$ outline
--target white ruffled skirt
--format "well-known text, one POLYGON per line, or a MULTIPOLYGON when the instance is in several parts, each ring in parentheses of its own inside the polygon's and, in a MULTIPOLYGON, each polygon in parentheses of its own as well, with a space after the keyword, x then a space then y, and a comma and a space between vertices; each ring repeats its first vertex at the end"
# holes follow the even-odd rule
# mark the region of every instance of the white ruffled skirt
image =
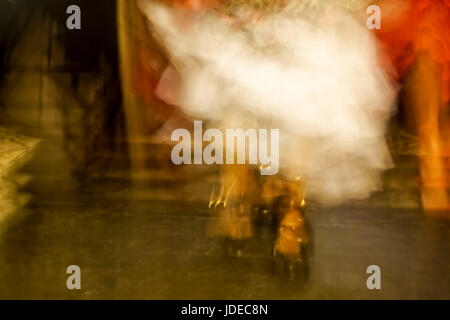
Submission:
POLYGON ((280 172, 288 176, 304 175, 308 177, 308 195, 317 200, 332 205, 348 199, 362 199, 381 188, 380 178, 382 171, 392 166, 385 139, 386 126, 394 103, 395 89, 378 63, 376 41, 370 31, 356 20, 346 11, 319 1, 314 6, 294 5, 299 1, 293 1, 281 10, 257 19, 248 19, 250 10, 242 10, 231 20, 211 10, 192 12, 166 6, 158 2, 145 0, 140 2, 140 7, 148 19, 151 31, 167 52, 171 63, 161 79, 158 94, 167 102, 177 105, 196 119, 214 120, 223 128, 276 128, 280 130, 280 172))

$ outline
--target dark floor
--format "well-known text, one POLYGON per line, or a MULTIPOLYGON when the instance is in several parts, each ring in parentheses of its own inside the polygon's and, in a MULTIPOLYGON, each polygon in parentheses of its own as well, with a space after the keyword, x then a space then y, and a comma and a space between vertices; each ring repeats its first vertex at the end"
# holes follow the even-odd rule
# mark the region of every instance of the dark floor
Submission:
MULTIPOLYGON (((389 208, 374 200, 333 209, 328 209, 312 206, 307 212, 312 228, 312 250, 309 254, 310 275, 308 281, 278 272, 271 252, 272 236, 269 225, 261 225, 256 239, 246 245, 240 258, 226 256, 223 242, 206 236, 205 227, 214 218, 204 202, 199 200, 185 200, 190 192, 210 189, 208 182, 197 181, 194 188, 191 180, 149 184, 143 187, 132 187, 130 182, 123 178, 97 179, 81 185, 72 178, 69 162, 61 148, 61 142, 48 138, 41 142, 34 159, 23 169, 34 178, 25 190, 32 195, 32 201, 27 206, 3 224, 0 236, 0 298, 65 299, 226 299, 231 298, 266 299, 365 298, 409 299, 414 298, 437 299, 450 298, 450 221, 426 219, 418 209, 389 208), (71 291, 66 288, 66 267, 73 264, 81 266, 82 289, 71 291), (368 290, 366 286, 366 268, 373 264, 381 266, 381 290, 368 290)), ((389 199, 388 192, 373 197, 389 199)))

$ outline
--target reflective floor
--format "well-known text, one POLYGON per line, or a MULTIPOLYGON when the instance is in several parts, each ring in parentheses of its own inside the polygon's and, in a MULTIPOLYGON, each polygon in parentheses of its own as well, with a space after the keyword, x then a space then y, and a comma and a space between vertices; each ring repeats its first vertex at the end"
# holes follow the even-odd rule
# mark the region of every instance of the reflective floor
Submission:
POLYGON ((165 180, 147 182, 140 186, 133 185, 127 178, 110 178, 96 179, 81 184, 73 178, 61 142, 51 137, 43 140, 31 162, 22 171, 34 178, 23 190, 33 196, 27 206, 2 224, 0 251, 0 298, 7 299, 213 299, 243 298, 250 299, 339 299, 382 298, 405 299, 418 298, 435 299, 450 298, 450 221, 425 218, 419 209, 393 208, 389 201, 389 191, 376 195, 368 201, 337 208, 327 209, 312 205, 306 212, 312 228, 312 250, 308 252, 309 278, 282 273, 271 253, 273 238, 270 224, 258 224, 256 238, 245 244, 241 258, 229 256, 222 240, 207 237, 205 227, 214 217, 203 200, 188 196, 193 193, 207 193, 211 186, 207 179, 165 180), (80 265, 82 289, 70 291, 66 287, 66 267, 73 264, 80 265), (368 290, 366 286, 366 267, 377 264, 381 269, 381 290, 368 290))

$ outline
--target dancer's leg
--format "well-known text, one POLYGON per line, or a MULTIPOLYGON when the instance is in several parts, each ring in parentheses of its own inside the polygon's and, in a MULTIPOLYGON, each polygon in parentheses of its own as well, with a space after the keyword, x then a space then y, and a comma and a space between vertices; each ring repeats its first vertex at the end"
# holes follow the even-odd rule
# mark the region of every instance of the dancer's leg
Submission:
POLYGON ((421 194, 422 204, 425 211, 446 210, 449 205, 446 185, 447 175, 443 153, 443 144, 440 131, 439 122, 439 115, 441 102, 440 85, 440 71, 438 65, 432 60, 428 54, 423 54, 418 57, 416 64, 412 68, 405 82, 406 101, 415 126, 421 143, 420 168, 420 172, 422 183, 421 194))
POLYGON ((217 209, 219 214, 217 222, 213 225, 212 230, 213 235, 222 236, 236 240, 250 239, 253 235, 253 227, 251 219, 251 211, 252 205, 258 197, 256 185, 250 165, 223 165, 221 168, 221 174, 219 190, 215 190, 210 201, 210 208, 217 209))

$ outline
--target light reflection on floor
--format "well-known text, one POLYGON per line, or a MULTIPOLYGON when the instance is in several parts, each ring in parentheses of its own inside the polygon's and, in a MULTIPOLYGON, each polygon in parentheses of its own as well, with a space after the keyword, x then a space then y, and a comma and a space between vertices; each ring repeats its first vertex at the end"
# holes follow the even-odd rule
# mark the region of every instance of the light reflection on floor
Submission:
MULTIPOLYGON (((234 298, 262 299, 359 298, 450 298, 450 225, 448 221, 425 219, 419 210, 393 209, 358 205, 331 209, 311 208, 308 213, 313 231, 313 248, 309 258, 310 277, 308 283, 301 280, 289 280, 285 275, 274 273, 274 261, 270 253, 272 238, 269 225, 258 226, 258 237, 246 245, 242 258, 233 258, 224 254, 223 242, 205 236, 205 227, 212 217, 205 204, 197 201, 183 202, 187 188, 176 182, 165 183, 165 189, 159 191, 157 182, 141 188, 141 192, 161 194, 167 192, 178 194, 179 200, 164 200, 153 197, 135 197, 130 182, 125 179, 104 179, 80 186, 71 177, 70 168, 58 142, 49 138, 42 143, 35 157, 23 170, 35 178, 24 190, 33 195, 32 201, 3 226, 0 245, 0 298, 65 299, 97 299, 101 298, 124 299, 211 299, 234 298), (82 273, 82 291, 69 291, 66 287, 66 267, 72 264, 80 265, 82 273), (382 290, 370 292, 366 287, 366 267, 373 264, 380 265, 382 274, 382 290)), ((209 187, 208 183, 202 183, 206 191, 209 187)))

